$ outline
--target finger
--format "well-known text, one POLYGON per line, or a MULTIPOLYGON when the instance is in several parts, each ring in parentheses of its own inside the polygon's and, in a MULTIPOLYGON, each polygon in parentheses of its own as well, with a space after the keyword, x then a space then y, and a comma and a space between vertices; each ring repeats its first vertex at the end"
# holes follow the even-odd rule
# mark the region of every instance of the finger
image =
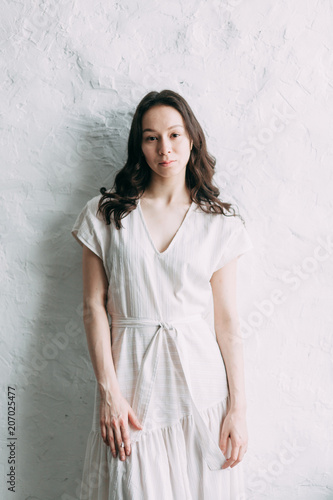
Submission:
POLYGON ((108 444, 107 439, 107 432, 106 427, 104 423, 101 423, 100 428, 101 426, 101 436, 103 440, 104 443, 107 444, 108 444))
POLYGON ((128 431, 127 426, 123 420, 121 418, 120 423, 120 428, 123 442, 124 442, 125 453, 129 456, 131 451, 130 440, 129 434, 128 431))
POLYGON ((104 443, 108 446, 109 444, 108 435, 107 424, 104 423, 104 420, 102 424, 101 422, 101 436, 104 443))
POLYGON ((233 467, 243 460, 246 450, 245 446, 241 446, 240 448, 238 457, 236 461, 230 466, 231 468, 233 467))
POLYGON ((228 434, 222 432, 221 438, 220 441, 220 448, 223 454, 226 456, 227 450, 228 438, 229 438, 228 434))
POLYGON ((107 429, 107 433, 108 443, 110 447, 111 452, 114 458, 116 458, 117 454, 117 452, 114 440, 113 430, 111 426, 109 425, 107 429))
POLYGON ((125 454, 124 449, 122 446, 121 448, 122 438, 119 425, 118 426, 118 422, 116 426, 114 426, 114 430, 115 442, 116 442, 120 457, 121 460, 125 460, 125 454))
POLYGON ((142 429, 143 428, 141 424, 135 414, 132 408, 129 408, 128 414, 128 418, 134 426, 138 428, 138 429, 142 429))
POLYGON ((224 469, 232 465, 238 458, 239 450, 239 446, 235 446, 232 448, 231 455, 222 467, 222 469, 224 469))
POLYGON ((107 427, 107 423, 106 421, 104 404, 101 401, 99 414, 100 420, 100 422, 101 436, 105 444, 108 445, 107 427))

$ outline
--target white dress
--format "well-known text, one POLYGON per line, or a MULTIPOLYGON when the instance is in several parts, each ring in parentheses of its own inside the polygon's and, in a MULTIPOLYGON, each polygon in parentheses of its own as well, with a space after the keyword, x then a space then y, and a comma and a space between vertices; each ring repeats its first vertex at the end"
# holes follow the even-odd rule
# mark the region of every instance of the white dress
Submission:
POLYGON ((143 431, 138 431, 130 423, 131 454, 124 462, 112 456, 111 450, 102 440, 99 423, 99 392, 96 386, 92 428, 88 438, 81 487, 80 500, 242 500, 244 489, 242 462, 232 468, 220 469, 226 459, 218 445, 222 421, 226 413, 228 393, 226 370, 209 314, 212 304, 211 279, 213 272, 253 247, 250 237, 239 218, 205 213, 193 202, 168 248, 163 252, 158 252, 150 236, 140 205, 122 220, 123 228, 117 231, 113 223, 108 226, 96 212, 100 194, 87 202, 75 221, 72 233, 79 243, 83 243, 102 259, 109 282, 107 309, 110 316, 110 329, 113 361, 121 390, 143 426, 143 431))

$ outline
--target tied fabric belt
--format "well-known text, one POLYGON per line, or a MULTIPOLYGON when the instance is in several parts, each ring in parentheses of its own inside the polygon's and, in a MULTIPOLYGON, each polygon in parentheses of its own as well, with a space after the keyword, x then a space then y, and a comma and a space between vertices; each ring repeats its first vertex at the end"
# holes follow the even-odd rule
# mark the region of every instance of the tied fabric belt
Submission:
MULTIPOLYGON (((199 314, 173 320, 168 322, 151 319, 127 317, 112 316, 111 326, 118 326, 139 328, 149 326, 157 326, 157 330, 148 346, 142 361, 136 385, 132 407, 143 427, 148 410, 151 396, 157 372, 163 337, 163 335, 168 335, 175 347, 175 352, 176 360, 181 368, 188 393, 191 405, 195 427, 195 431, 203 456, 211 470, 219 470, 225 462, 226 459, 200 414, 191 394, 189 381, 180 356, 177 343, 177 337, 180 333, 179 325, 201 321, 203 317, 199 314)), ((144 430, 134 430, 133 435, 140 435, 144 430)))

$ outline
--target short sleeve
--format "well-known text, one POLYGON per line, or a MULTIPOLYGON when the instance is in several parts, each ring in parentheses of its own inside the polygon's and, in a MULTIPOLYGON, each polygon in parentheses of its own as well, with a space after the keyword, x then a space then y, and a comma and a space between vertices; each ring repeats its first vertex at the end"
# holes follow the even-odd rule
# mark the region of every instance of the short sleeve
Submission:
POLYGON ((223 227, 221 232, 222 238, 222 242, 219 238, 219 243, 220 247, 217 252, 219 256, 215 265, 214 272, 221 268, 235 258, 239 257, 248 251, 254 248, 254 246, 248 232, 240 218, 237 216, 223 216, 223 227))
POLYGON ((71 233, 81 246, 84 244, 98 256, 103 260, 104 251, 107 235, 108 227, 105 222, 100 213, 97 216, 98 203, 101 196, 97 196, 88 201, 77 217, 75 222, 71 230, 71 233))

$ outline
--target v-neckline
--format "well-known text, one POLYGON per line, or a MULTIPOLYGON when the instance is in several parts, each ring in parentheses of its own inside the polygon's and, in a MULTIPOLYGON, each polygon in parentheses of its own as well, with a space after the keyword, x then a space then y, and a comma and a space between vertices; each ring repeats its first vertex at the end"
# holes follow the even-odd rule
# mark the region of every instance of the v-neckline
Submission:
POLYGON ((150 233, 144 217, 143 212, 141 208, 141 202, 140 197, 137 202, 137 207, 140 214, 141 220, 145 229, 146 233, 155 252, 160 256, 166 254, 173 245, 175 240, 177 239, 177 237, 183 228, 183 227, 185 223, 188 218, 188 216, 191 211, 194 204, 193 200, 186 212, 182 221, 174 235, 167 248, 162 252, 161 252, 157 249, 153 240, 150 233))

